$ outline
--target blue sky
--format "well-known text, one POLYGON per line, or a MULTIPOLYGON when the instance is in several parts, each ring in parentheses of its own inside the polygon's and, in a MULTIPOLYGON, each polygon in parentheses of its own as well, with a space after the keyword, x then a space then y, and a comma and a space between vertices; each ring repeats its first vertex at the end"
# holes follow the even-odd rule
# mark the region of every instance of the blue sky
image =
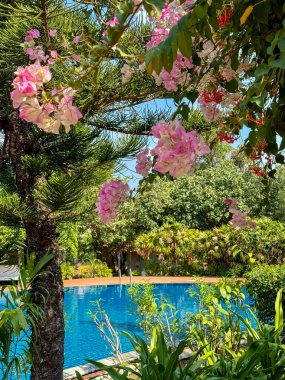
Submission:
MULTIPOLYGON (((123 162, 125 169, 119 173, 118 174, 119 176, 126 177, 125 179, 127 180, 129 184, 131 189, 133 189, 137 187, 139 180, 143 177, 135 172, 135 163, 136 165, 135 159, 132 160, 126 160, 123 162)), ((142 109, 142 108, 147 106, 150 110, 154 111, 158 109, 163 109, 168 108, 173 111, 174 109, 175 111, 175 106, 173 100, 169 99, 165 100, 166 99, 156 99, 144 104, 137 107, 137 109, 142 109)), ((151 150, 155 145, 155 141, 153 137, 149 137, 147 140, 148 142, 148 146, 151 150)))

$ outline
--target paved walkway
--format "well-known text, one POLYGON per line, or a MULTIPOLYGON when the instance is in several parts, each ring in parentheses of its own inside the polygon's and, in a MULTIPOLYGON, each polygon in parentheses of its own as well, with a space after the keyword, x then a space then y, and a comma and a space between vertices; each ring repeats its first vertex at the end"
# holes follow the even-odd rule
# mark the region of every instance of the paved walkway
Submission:
MULTIPOLYGON (((139 283, 148 282, 160 284, 160 283, 164 284, 173 283, 193 283, 197 282, 197 277, 183 276, 179 277, 173 276, 133 276, 133 283, 139 283)), ((104 285, 119 285, 119 277, 113 277, 111 278, 92 278, 82 279, 64 280, 64 286, 68 287, 77 286, 81 286, 104 285)), ((199 277, 199 280, 210 283, 217 283, 222 278, 218 277, 199 277)), ((122 276, 122 284, 130 284, 130 276, 122 276)))

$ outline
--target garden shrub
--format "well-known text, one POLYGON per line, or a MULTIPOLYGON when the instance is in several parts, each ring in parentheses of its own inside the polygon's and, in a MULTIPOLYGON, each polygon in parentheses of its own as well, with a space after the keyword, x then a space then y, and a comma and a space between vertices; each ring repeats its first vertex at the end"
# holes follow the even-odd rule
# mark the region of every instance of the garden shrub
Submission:
MULTIPOLYGON (((247 285, 246 284, 247 291, 252 300, 253 303, 257 310, 257 313, 260 320, 266 323, 272 323, 274 316, 274 304, 277 293, 281 288, 285 288, 285 265, 259 265, 250 271, 251 272, 246 273, 247 285)), ((283 309, 285 305, 285 300, 283 300, 283 309)))
POLYGON ((90 260, 90 264, 82 265, 78 266, 78 268, 76 272, 76 276, 80 278, 84 278, 103 277, 112 277, 112 270, 108 267, 106 263, 96 258, 90 260))
POLYGON ((65 280, 71 279, 75 277, 75 268, 68 263, 63 263, 61 266, 62 278, 65 280))
MULTIPOLYGON (((213 269, 218 269, 223 275, 225 270, 230 274, 236 276, 242 276, 245 270, 249 270, 254 263, 276 264, 280 264, 284 263, 285 257, 285 224, 266 218, 256 220, 257 228, 248 228, 244 229, 234 228, 230 225, 221 226, 210 231, 206 231, 203 237, 205 242, 205 249, 203 253, 205 272, 208 274, 214 274, 213 269)), ((197 249, 198 253, 201 250, 197 249)))
POLYGON ((62 275, 63 279, 81 278, 104 277, 112 277, 112 270, 108 267, 106 263, 96 258, 92 259, 91 259, 89 264, 79 265, 76 267, 68 263, 63 263, 61 266, 62 275))
POLYGON ((162 226, 148 233, 140 235, 135 242, 135 247, 142 256, 149 260, 145 268, 147 273, 153 275, 191 275, 196 274, 240 277, 256 263, 277 264, 285 263, 285 224, 266 218, 256 220, 257 228, 235 229, 229 224, 211 230, 203 231, 188 228, 178 222, 167 222, 162 226))
POLYGON ((94 277, 112 277, 112 270, 108 267, 106 263, 98 259, 95 258, 91 260, 90 259, 91 276, 94 277))

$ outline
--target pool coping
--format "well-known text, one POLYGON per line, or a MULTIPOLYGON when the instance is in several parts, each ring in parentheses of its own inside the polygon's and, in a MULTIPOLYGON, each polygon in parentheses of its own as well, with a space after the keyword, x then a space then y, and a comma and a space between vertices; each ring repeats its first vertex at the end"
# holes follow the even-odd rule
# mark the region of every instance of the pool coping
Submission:
MULTIPOLYGON (((101 375, 102 371, 97 367, 89 363, 81 365, 75 367, 69 368, 63 371, 63 379, 68 380, 77 379, 76 375, 76 371, 83 376, 90 375, 95 378, 101 375), (97 371, 97 376, 96 374, 97 371)), ((123 363, 129 363, 139 358, 139 354, 135 351, 131 351, 123 354, 122 353, 123 363)), ((114 356, 112 356, 104 359, 98 360, 98 362, 108 366, 112 366, 120 364, 119 360, 114 356)), ((179 355, 180 360, 188 359, 192 354, 190 348, 185 348, 180 356, 179 355)))
MULTIPOLYGON (((64 287, 78 287, 85 286, 108 285, 124 285, 133 283, 134 284, 139 283, 150 282, 156 284, 188 284, 195 283, 198 281, 209 283, 216 283, 220 281, 223 277, 204 277, 180 276, 182 277, 174 276, 133 276, 132 279, 128 276, 123 276, 120 281, 119 277, 103 278, 104 277, 87 278, 81 279, 63 280, 64 287)), ((239 277, 237 280, 241 280, 239 277)))

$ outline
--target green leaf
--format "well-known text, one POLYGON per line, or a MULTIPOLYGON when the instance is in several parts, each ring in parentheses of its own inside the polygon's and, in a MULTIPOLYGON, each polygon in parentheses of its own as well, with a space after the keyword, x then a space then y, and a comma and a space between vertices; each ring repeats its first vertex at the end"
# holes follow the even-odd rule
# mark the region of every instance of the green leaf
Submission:
POLYGON ((83 193, 81 188, 80 183, 77 179, 67 175, 62 174, 61 176, 52 175, 47 182, 41 185, 39 190, 37 190, 37 196, 41 203, 43 204, 53 212, 56 211, 67 211, 71 210, 81 197, 83 193))
POLYGON ((224 299, 225 298, 227 297, 227 293, 225 289, 226 288, 221 287, 220 290, 221 295, 224 299))
POLYGON ((27 321, 24 314, 22 309, 21 308, 17 308, 16 310, 16 314, 18 321, 19 325, 23 330, 27 330, 28 326, 27 321))
POLYGON ((281 52, 284 53, 285 51, 285 39, 284 37, 278 41, 278 46, 281 52))
POLYGON ((253 17, 261 23, 266 24, 268 24, 268 18, 271 6, 271 1, 269 0, 265 0, 267 1, 262 1, 254 6, 253 13, 253 17))
MULTIPOLYGON (((277 154, 275 157, 276 163, 283 164, 284 164, 284 156, 281 154, 277 154)), ((282 140, 283 142, 283 139, 282 140)))
POLYGON ((272 61, 270 64, 271 67, 285 69, 285 53, 284 53, 280 54, 280 55, 279 59, 272 61))
POLYGON ((76 372, 77 380, 84 380, 80 373, 77 371, 76 372))
POLYGON ((225 87, 230 93, 234 93, 238 88, 238 81, 236 79, 232 79, 231 81, 226 83, 225 87))
POLYGON ((282 293, 283 289, 280 289, 277 294, 277 295, 275 303, 275 330, 276 330, 280 329, 283 325, 283 316, 282 297, 282 293))
POLYGON ((199 4, 200 5, 196 5, 194 9, 193 13, 198 16, 198 19, 202 19, 206 17, 207 15, 207 11, 208 7, 203 6, 199 4))
POLYGON ((231 56, 231 67, 233 70, 237 70, 239 66, 240 62, 239 61, 239 53, 237 49, 236 49, 231 56))
POLYGON ((188 120, 189 115, 190 111, 190 109, 188 105, 184 104, 181 106, 180 113, 184 120, 188 120))
POLYGON ((256 78, 258 78, 265 75, 270 71, 271 67, 268 65, 263 63, 259 65, 256 69, 254 74, 256 78))
POLYGON ((192 102, 192 104, 196 101, 199 96, 199 92, 197 90, 193 90, 191 91, 186 94, 186 98, 192 102))
POLYGON ((145 8, 150 15, 151 13, 152 7, 154 7, 159 16, 165 4, 165 1, 163 0, 145 0, 144 2, 145 8), (146 6, 148 5, 152 6, 151 7, 146 6))

